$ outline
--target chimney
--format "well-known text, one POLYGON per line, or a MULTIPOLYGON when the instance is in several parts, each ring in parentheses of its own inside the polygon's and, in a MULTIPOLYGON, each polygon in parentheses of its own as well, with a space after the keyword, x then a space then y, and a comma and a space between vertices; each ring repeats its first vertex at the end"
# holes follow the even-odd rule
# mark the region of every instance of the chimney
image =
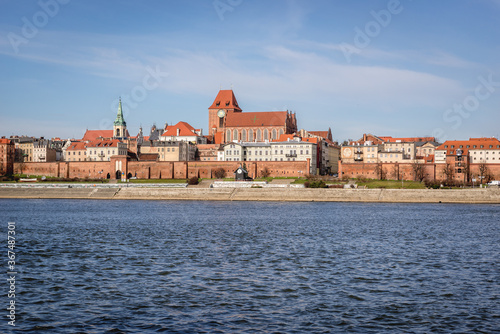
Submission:
POLYGON ((177 128, 177 136, 181 135, 180 134, 180 130, 181 129, 177 128))

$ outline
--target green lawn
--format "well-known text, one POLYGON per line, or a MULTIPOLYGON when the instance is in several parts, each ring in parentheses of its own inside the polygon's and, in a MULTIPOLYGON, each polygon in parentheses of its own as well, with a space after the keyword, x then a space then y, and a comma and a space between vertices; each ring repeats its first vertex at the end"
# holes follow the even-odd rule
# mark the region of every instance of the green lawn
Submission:
POLYGON ((187 180, 185 179, 131 179, 130 178, 129 183, 187 183, 187 180))
POLYGON ((409 189, 426 189, 425 184, 420 182, 412 181, 407 181, 385 180, 367 180, 363 182, 359 181, 355 182, 360 186, 365 186, 370 189, 382 188, 389 189, 402 189, 400 188, 409 189))

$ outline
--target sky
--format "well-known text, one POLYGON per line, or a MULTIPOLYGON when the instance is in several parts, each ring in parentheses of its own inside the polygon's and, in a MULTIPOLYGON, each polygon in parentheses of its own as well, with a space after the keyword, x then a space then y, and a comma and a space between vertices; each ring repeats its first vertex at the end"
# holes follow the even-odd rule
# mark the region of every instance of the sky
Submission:
POLYGON ((132 135, 137 134, 141 125, 146 135, 153 124, 159 126, 185 121, 208 134, 208 109, 220 89, 233 89, 242 111, 276 111, 289 110, 297 114, 298 128, 315 131, 332 129, 334 140, 359 139, 364 133, 396 137, 435 136, 439 141, 477 137, 499 137, 500 131, 500 0, 360 0, 356 1, 340 0, 152 0, 146 1, 118 0, 0 0, 0 136, 20 135, 69 138, 81 138, 87 129, 112 129, 120 96, 128 129, 132 135))

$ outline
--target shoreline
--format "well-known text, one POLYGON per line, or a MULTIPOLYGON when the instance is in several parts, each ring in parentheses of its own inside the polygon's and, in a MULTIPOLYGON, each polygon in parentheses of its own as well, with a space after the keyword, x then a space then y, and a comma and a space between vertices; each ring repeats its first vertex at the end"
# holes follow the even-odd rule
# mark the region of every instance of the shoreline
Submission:
POLYGON ((500 188, 459 189, 322 189, 300 188, 168 188, 151 188, 147 187, 135 188, 90 188, 0 188, 0 199, 76 199, 139 200, 178 200, 201 201, 274 201, 297 202, 354 202, 389 203, 440 203, 473 204, 500 204, 500 188))

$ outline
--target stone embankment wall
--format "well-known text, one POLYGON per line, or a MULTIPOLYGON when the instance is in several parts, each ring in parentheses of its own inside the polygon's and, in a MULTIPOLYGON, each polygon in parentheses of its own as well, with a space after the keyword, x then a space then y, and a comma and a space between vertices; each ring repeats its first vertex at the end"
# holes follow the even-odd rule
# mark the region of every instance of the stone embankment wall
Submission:
POLYGON ((440 189, 436 190, 366 189, 314 189, 280 188, 276 189, 268 188, 257 189, 253 188, 183 188, 179 189, 137 188, 96 188, 82 189, 38 188, 34 189, 26 188, 0 188, 0 198, 63 198, 139 200, 203 200, 226 201, 315 201, 320 202, 324 201, 341 202, 390 202, 413 203, 481 203, 500 204, 500 188, 480 189, 448 190, 440 189))

